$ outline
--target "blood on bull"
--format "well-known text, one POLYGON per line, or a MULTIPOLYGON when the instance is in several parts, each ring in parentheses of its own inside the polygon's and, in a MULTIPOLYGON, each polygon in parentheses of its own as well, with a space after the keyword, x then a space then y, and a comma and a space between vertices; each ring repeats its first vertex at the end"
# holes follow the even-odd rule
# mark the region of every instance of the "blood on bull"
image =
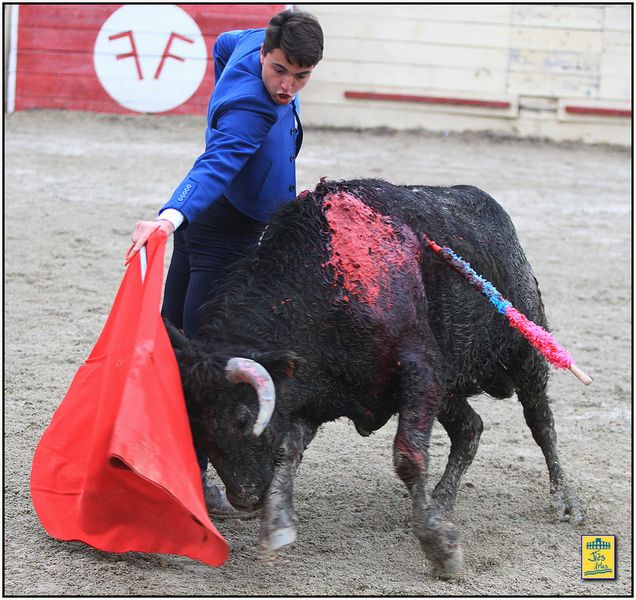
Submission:
POLYGON ((304 451, 321 424, 347 416, 361 435, 368 435, 398 414, 398 425, 393 448, 393 463, 412 500, 414 532, 435 574, 448 579, 456 575, 463 565, 460 535, 448 516, 454 505, 460 480, 476 453, 484 424, 467 399, 482 393, 501 399, 517 394, 532 435, 543 451, 549 473, 552 504, 561 518, 583 519, 581 503, 567 482, 557 453, 555 428, 547 394, 549 366, 545 358, 502 318, 476 289, 425 244, 428 239, 452 247, 528 318, 546 331, 548 327, 537 281, 520 245, 509 216, 491 196, 472 186, 436 187, 396 186, 381 180, 367 179, 337 182, 322 181, 313 192, 305 193, 279 212, 249 256, 237 264, 214 298, 204 306, 202 327, 195 339, 187 339, 167 322, 181 374, 194 440, 206 453, 225 484, 229 501, 241 510, 261 509, 260 548, 270 555, 297 539, 292 495, 294 479, 304 451), (430 436, 436 418, 447 432, 452 445, 444 474, 431 491, 428 480, 430 436))

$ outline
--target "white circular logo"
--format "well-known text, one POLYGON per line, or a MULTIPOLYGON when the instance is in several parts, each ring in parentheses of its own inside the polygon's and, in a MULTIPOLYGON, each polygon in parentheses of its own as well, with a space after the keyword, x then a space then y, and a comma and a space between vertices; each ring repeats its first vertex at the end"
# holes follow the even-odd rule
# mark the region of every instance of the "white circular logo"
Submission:
POLYGON ((182 104, 190 98, 200 86, 207 68, 207 51, 204 39, 196 22, 182 9, 174 5, 125 5, 113 13, 104 23, 97 37, 94 48, 94 66, 99 81, 108 94, 120 105, 133 111, 154 113, 168 111, 182 104))

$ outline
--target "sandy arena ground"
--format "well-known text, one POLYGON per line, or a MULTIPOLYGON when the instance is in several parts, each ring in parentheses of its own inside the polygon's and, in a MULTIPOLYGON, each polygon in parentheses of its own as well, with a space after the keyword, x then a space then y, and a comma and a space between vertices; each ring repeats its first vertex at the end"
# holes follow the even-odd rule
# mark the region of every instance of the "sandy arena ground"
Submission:
MULTIPOLYGON (((493 195, 511 215, 538 278, 553 332, 595 382, 588 389, 567 372, 553 370, 551 389, 561 460, 583 501, 587 517, 581 526, 558 521, 550 509, 547 469, 515 398, 497 401, 482 395, 471 402, 486 423, 480 449, 462 484, 452 519, 462 534, 466 565, 462 577, 452 583, 433 579, 411 529, 410 506, 404 486, 393 473, 391 458, 395 419, 371 438, 360 438, 347 420, 325 425, 307 451, 296 482, 300 540, 272 563, 257 560, 258 518, 252 517, 216 519, 215 523, 232 547, 229 561, 218 570, 182 557, 139 554, 107 554, 80 543, 63 543, 50 538, 41 526, 30 501, 29 474, 35 446, 102 328, 124 272, 124 256, 135 220, 153 215, 187 171, 202 147, 203 118, 165 117, 126 117, 44 111, 5 116, 5 218, 4 593, 11 595, 171 595, 339 595, 455 595, 628 595, 632 592, 631 435, 631 240, 630 153, 624 149, 500 140, 485 136, 447 136, 417 133, 308 131, 299 162, 299 189, 313 187, 321 175, 336 179, 370 175, 405 184, 475 184, 493 195), (580 580, 580 534, 616 534, 618 541, 618 578, 611 582, 580 580)), ((435 426, 431 455, 431 481, 435 483, 443 471, 449 446, 443 428, 435 426)))

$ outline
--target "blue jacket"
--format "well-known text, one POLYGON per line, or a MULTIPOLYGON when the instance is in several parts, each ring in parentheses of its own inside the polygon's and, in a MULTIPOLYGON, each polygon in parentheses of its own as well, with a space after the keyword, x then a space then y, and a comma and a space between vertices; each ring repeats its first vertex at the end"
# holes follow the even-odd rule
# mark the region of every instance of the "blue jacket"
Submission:
POLYGON ((297 130, 292 105, 277 105, 267 91, 261 78, 260 48, 264 38, 264 29, 225 32, 219 36, 213 50, 215 65, 215 86, 208 108, 205 151, 195 162, 191 170, 161 210, 172 208, 182 213, 189 222, 195 220, 198 214, 223 195, 239 210, 250 217, 267 222, 281 205, 292 200, 296 194, 295 170, 297 130))

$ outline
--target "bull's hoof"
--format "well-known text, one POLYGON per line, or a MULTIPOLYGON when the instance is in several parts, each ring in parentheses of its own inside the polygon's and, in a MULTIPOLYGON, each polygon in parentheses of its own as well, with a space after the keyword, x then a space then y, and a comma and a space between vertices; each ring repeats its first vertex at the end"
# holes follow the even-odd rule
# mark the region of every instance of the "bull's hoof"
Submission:
POLYGON ((443 518, 434 508, 425 512, 421 519, 416 519, 414 530, 424 552, 431 564, 434 576, 447 580, 455 578, 463 568, 463 554, 458 533, 453 524, 443 518))
POLYGON ((584 519, 582 504, 577 495, 572 492, 568 486, 562 485, 551 492, 552 500, 552 505, 558 516, 561 521, 570 521, 576 524, 582 523, 584 519))
POLYGON ((293 526, 286 527, 269 532, 266 536, 262 536, 260 540, 260 550, 259 557, 267 560, 273 558, 283 548, 295 542, 297 537, 296 528, 293 526))
POLYGON ((457 577, 461 571, 464 564, 462 546, 458 546, 454 552, 449 557, 444 560, 436 560, 432 562, 432 572, 434 576, 444 580, 451 580, 457 577))

